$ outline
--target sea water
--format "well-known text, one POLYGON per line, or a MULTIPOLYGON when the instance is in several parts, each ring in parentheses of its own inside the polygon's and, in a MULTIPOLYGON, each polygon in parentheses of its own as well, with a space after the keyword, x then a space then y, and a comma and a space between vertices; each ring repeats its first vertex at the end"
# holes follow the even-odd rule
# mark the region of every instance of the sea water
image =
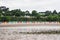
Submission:
POLYGON ((25 34, 19 32, 35 32, 48 31, 56 31, 54 30, 59 31, 60 30, 60 26, 22 26, 24 27, 18 26, 20 27, 0 27, 0 40, 60 40, 60 34, 41 34, 43 33, 39 34, 25 34))

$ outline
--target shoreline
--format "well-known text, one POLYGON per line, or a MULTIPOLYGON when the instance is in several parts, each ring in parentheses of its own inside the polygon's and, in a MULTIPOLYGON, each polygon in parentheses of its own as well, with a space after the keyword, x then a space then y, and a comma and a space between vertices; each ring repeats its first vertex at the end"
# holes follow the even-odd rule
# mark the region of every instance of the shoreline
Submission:
POLYGON ((60 23, 56 22, 40 22, 36 23, 38 22, 33 23, 27 22, 29 23, 2 23, 1 22, 0 27, 12 27, 23 26, 60 26, 60 23))

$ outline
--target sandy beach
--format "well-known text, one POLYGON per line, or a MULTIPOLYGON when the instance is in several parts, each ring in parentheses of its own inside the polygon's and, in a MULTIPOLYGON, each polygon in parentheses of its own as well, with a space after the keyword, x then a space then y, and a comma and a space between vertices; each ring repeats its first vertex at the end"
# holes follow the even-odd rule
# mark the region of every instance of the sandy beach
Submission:
MULTIPOLYGON (((17 27, 13 27, 15 28, 9 27, 0 27, 0 40, 60 40, 60 34, 46 34, 40 33, 42 34, 35 34, 37 33, 33 34, 29 34, 21 33, 22 32, 28 32, 26 31, 31 32, 29 31, 34 32, 37 30, 38 31, 42 31, 42 29, 41 27, 40 30, 34 29, 35 28, 31 29, 30 28, 26 29, 28 28, 24 29, 26 28, 23 28, 19 27, 21 28, 17 27), (30 29, 31 30, 27 30, 29 29, 30 29), (11 28, 12 28, 12 29, 11 30, 11 28)), ((43 31, 46 31, 47 27, 43 29, 43 31)), ((54 29, 56 30, 56 28, 51 28, 54 29)), ((50 31, 50 26, 49 29, 50 31)), ((59 30, 60 30, 60 29, 59 28, 59 30)))
POLYGON ((12 24, 8 23, 4 23, 0 24, 0 40, 60 40, 60 34, 55 33, 57 34, 42 34, 44 33, 39 34, 33 33, 35 34, 26 34, 23 32, 39 32, 44 31, 42 32, 49 31, 60 31, 60 23, 53 22, 51 23, 48 22, 44 23, 46 22, 43 22, 39 23, 10 23, 12 24), (35 26, 35 27, 34 28, 34 26, 35 26), (40 26, 41 26, 41 27, 40 28, 40 26), (46 27, 43 27, 44 26, 46 27), (21 33, 22 32, 24 33, 21 33))

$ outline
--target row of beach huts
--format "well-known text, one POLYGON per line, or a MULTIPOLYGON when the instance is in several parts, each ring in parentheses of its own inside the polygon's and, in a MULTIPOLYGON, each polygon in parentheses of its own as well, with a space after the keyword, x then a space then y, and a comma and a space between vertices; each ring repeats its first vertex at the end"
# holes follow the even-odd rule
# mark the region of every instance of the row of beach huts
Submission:
POLYGON ((0 22, 0 24, 60 24, 60 22, 0 22))

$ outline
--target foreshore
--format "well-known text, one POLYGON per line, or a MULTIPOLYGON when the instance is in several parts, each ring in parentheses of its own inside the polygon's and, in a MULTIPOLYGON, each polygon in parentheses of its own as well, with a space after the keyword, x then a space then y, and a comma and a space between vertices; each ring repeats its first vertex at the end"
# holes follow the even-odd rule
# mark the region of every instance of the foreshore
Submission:
POLYGON ((2 23, 1 22, 0 27, 15 27, 20 26, 18 27, 23 26, 60 26, 60 23, 58 22, 37 22, 29 23, 31 22, 23 23, 18 22, 20 23, 8 23, 4 22, 6 23, 2 23))

